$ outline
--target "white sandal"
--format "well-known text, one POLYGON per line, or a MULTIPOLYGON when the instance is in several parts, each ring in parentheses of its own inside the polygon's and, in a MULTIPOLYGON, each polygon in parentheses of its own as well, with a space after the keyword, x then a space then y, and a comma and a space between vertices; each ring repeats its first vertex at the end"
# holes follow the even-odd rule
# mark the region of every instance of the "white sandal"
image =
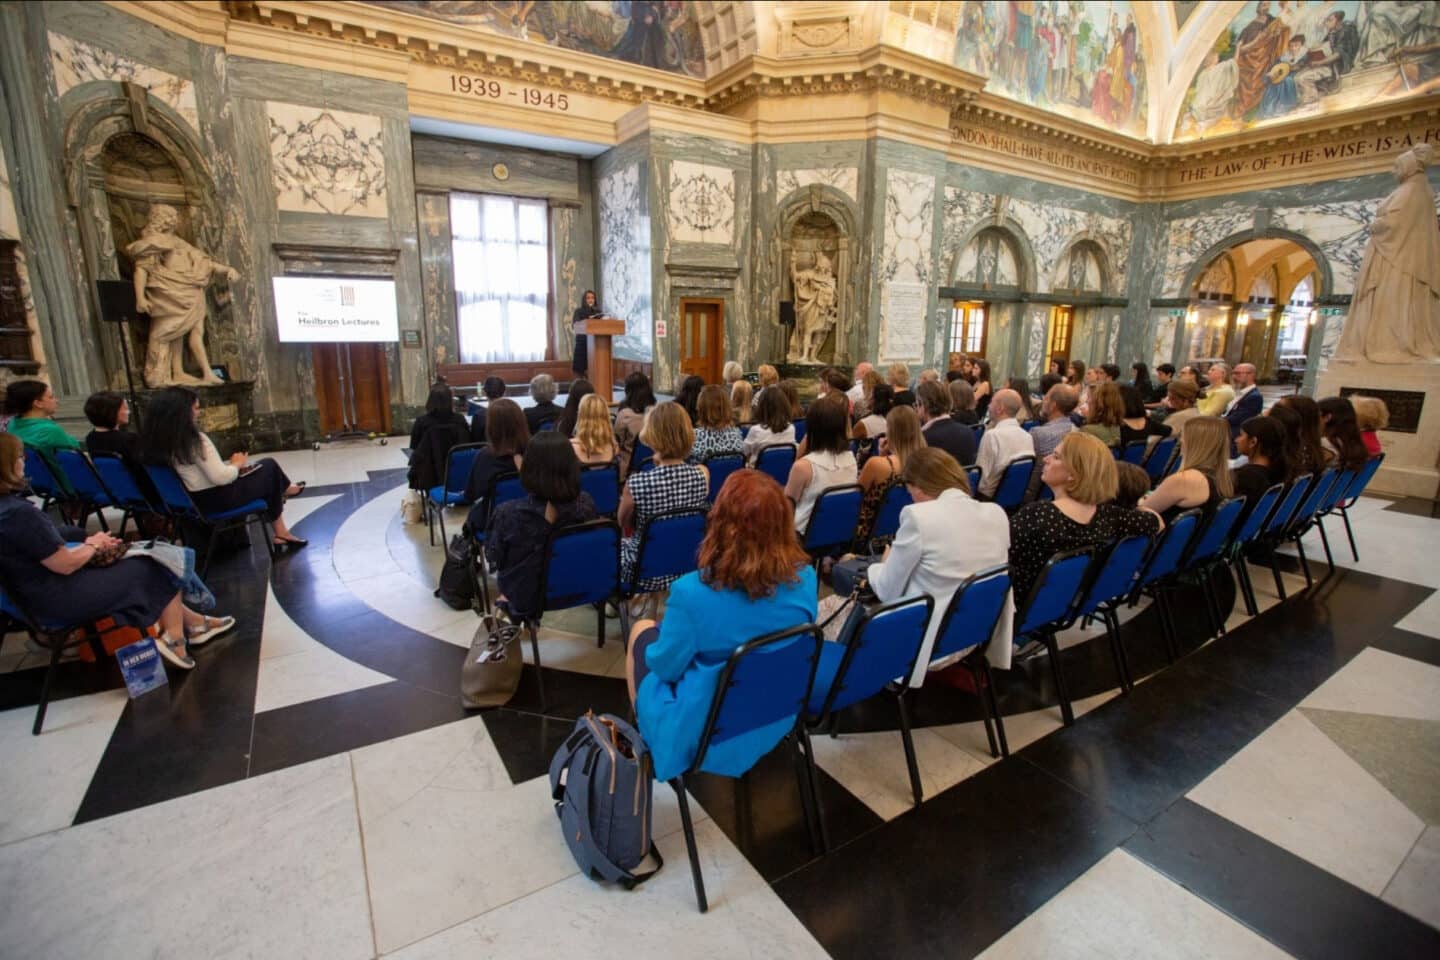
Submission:
POLYGON ((175 667, 186 670, 194 669, 195 661, 184 652, 184 642, 173 640, 163 633, 155 638, 156 648, 160 655, 175 667))
POLYGON ((233 616, 219 617, 212 617, 206 616, 202 625, 198 628, 199 632, 192 632, 192 628, 186 627, 188 646, 193 647, 202 645, 228 632, 235 627, 237 621, 233 616), (213 620, 216 626, 209 626, 213 620))

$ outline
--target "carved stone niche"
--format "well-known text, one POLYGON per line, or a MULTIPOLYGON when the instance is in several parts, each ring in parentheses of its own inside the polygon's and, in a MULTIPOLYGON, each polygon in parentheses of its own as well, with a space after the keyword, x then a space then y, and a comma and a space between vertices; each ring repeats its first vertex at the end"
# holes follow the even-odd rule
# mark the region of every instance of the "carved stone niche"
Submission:
POLYGON ((853 217, 837 190, 813 184, 807 194, 794 200, 781 212, 779 233, 782 300, 796 301, 794 278, 796 271, 815 268, 821 255, 828 260, 835 280, 835 320, 817 349, 811 350, 803 361, 798 358, 807 354, 800 340, 801 324, 798 317, 783 354, 793 362, 845 363, 848 359, 848 333, 852 326, 850 286, 853 267, 852 238, 856 235, 853 217))
POLYGON ((862 14, 856 11, 857 5, 846 3, 813 3, 802 5, 780 5, 773 8, 778 27, 778 54, 783 57, 805 56, 821 52, 836 52, 859 48, 862 38, 862 14))

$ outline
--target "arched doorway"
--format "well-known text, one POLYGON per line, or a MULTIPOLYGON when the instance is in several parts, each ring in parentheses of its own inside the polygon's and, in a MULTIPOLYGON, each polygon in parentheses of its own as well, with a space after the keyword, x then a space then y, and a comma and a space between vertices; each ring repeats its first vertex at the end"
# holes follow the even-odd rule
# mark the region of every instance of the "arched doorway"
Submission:
POLYGON ((953 302, 950 328, 946 343, 952 365, 959 355, 990 358, 991 328, 997 319, 997 297, 1013 300, 1021 289, 1024 261, 1014 238, 1007 230, 993 226, 982 229, 961 248, 952 271, 952 285, 970 289, 976 292, 953 302))
POLYGON ((1109 288, 1108 260, 1103 249, 1094 240, 1080 239, 1073 243, 1058 259, 1050 288, 1057 297, 1073 298, 1074 302, 1052 306, 1046 348, 1046 364, 1059 361, 1066 366, 1073 357, 1093 364, 1112 359, 1114 334, 1118 332, 1118 317, 1108 318, 1104 309, 1093 304, 1094 300, 1105 295, 1109 288))

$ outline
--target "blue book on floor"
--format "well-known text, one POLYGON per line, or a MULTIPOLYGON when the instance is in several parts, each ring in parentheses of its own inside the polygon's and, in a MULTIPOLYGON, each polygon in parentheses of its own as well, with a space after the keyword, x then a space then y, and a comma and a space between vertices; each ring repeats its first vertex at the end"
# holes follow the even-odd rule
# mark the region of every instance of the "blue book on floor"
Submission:
POLYGON ((168 683, 164 665, 152 638, 146 637, 137 642, 118 649, 116 655, 130 698, 136 698, 168 683))

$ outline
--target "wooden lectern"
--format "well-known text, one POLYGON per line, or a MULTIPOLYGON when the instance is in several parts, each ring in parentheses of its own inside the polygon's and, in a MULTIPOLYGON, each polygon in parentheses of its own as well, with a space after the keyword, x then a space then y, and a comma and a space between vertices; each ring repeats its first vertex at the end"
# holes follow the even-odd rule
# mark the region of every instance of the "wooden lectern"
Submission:
POLYGON ((593 317, 574 325, 575 333, 586 335, 588 347, 588 376, 597 391, 609 404, 612 400, 614 387, 612 360, 612 337, 627 332, 624 320, 606 317, 593 317))

